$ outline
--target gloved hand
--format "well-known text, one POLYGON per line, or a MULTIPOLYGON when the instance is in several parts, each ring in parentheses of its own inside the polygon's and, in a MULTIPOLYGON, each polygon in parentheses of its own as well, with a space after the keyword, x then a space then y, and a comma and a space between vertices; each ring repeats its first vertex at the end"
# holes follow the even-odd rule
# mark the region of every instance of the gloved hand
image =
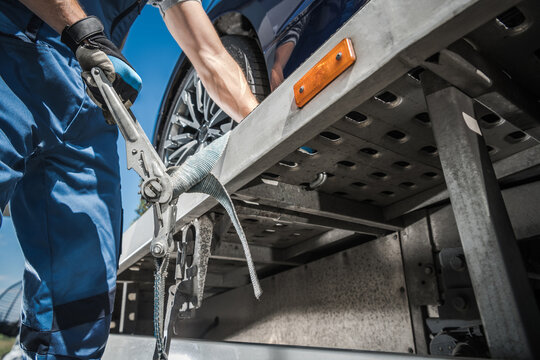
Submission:
POLYGON ((99 67, 105 74, 120 97, 126 108, 129 108, 134 102, 142 86, 142 80, 118 49, 104 34, 104 28, 101 22, 97 17, 89 16, 67 27, 63 30, 61 38, 62 42, 69 46, 75 55, 79 62, 83 71, 81 76, 87 85, 87 92, 94 102, 103 109, 107 119, 107 111, 106 106, 97 86, 90 73, 92 67, 99 67))

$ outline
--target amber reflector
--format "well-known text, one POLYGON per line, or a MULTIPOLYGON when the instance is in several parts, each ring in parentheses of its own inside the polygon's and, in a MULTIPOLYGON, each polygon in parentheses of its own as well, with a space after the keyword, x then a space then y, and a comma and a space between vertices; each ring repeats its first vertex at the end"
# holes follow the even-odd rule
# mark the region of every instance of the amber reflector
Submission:
POLYGON ((302 107, 321 91, 331 82, 355 62, 356 58, 351 40, 347 38, 343 40, 326 55, 297 82, 294 86, 294 90, 295 100, 298 107, 302 107))

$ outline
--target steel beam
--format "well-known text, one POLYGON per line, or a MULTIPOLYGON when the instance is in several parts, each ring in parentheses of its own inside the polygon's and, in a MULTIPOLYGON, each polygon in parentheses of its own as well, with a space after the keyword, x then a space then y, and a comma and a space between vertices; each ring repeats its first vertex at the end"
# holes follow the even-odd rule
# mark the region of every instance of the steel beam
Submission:
POLYGON ((492 356, 499 358, 526 359, 538 358, 540 354, 538 343, 540 336, 540 315, 526 275, 525 269, 482 134, 475 117, 472 99, 460 91, 429 72, 425 72, 421 77, 446 182, 484 327, 492 356))
MULTIPOLYGON (((408 354, 345 350, 322 348, 271 345, 243 343, 206 341, 186 339, 172 339, 169 359, 212 360, 249 360, 256 359, 265 360, 276 359, 299 360, 364 360, 373 359, 396 360, 401 359, 436 360, 441 358, 422 356, 412 356, 408 354)), ((111 335, 102 360, 114 360, 124 358, 132 360, 146 360, 151 358, 155 341, 152 337, 117 335, 111 335)))
MULTIPOLYGON (((291 266, 291 267, 300 265, 302 264, 292 261, 287 261, 288 258, 283 256, 280 249, 270 247, 250 245, 250 248, 254 263, 259 264, 269 264, 291 266)), ((233 261, 246 262, 244 251, 239 243, 221 242, 211 254, 211 259, 233 261)))
MULTIPOLYGON (((234 192, 348 113, 352 109, 375 95, 410 70, 423 62, 426 58, 439 51, 515 4, 518 0, 395 0, 378 0, 370 2, 358 12, 292 74, 232 132, 227 150, 213 172, 225 185, 229 191, 234 192), (357 61, 302 109, 295 107, 293 97, 293 85, 343 38, 351 38, 357 53, 357 61)), ((119 270, 123 271, 146 254, 153 235, 152 212, 147 212, 137 221, 149 225, 145 228, 135 224, 125 233, 119 270)), ((214 200, 205 195, 186 193, 178 199, 177 228, 201 216, 217 204, 214 200)))
POLYGON ((334 229, 320 235, 307 240, 298 244, 294 245, 282 250, 283 257, 287 259, 291 259, 317 249, 322 249, 328 246, 334 245, 339 242, 353 237, 357 235, 357 233, 348 230, 334 229))
POLYGON ((259 218, 266 219, 271 218, 286 222, 297 224, 303 224, 311 228, 326 229, 337 229, 348 230, 364 234, 379 236, 387 235, 388 231, 383 229, 351 222, 345 220, 331 219, 326 216, 303 213, 299 213, 293 210, 286 210, 269 206, 250 204, 244 204, 237 208, 239 214, 248 215, 252 218, 259 218))
POLYGON ((380 207, 330 195, 325 193, 320 193, 316 191, 307 191, 299 186, 282 183, 269 184, 262 181, 256 181, 236 192, 232 197, 271 206, 282 209, 290 210, 304 214, 309 214, 331 219, 357 224, 365 225, 367 230, 370 227, 376 229, 375 234, 382 234, 380 229, 393 231, 397 231, 402 228, 401 224, 396 221, 385 221, 380 207))

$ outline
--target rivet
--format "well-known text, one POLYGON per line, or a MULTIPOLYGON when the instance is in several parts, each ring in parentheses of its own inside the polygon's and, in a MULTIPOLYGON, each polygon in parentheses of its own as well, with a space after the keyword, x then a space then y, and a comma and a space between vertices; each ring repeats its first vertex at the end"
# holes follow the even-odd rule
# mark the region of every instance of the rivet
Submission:
POLYGON ((340 51, 336 56, 336 60, 339 60, 337 61, 341 60, 342 56, 342 54, 340 51))
POLYGON ((299 93, 303 93, 304 91, 304 86, 301 86, 299 90, 299 93))
POLYGON ((138 151, 135 149, 133 149, 132 152, 133 155, 137 154, 138 151))

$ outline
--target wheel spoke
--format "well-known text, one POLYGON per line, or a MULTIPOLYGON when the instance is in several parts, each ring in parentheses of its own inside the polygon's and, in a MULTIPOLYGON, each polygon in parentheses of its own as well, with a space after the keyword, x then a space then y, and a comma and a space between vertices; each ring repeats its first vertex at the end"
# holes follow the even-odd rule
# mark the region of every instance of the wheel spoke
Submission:
POLYGON ((171 136, 170 140, 171 140, 177 144, 179 145, 183 145, 193 140, 193 135, 190 133, 184 133, 172 136, 171 136))
POLYGON ((197 119, 190 119, 178 114, 176 114, 175 113, 173 122, 184 127, 189 127, 195 130, 199 130, 200 128, 200 123, 197 122, 197 119))
POLYGON ((206 89, 204 89, 204 117, 205 121, 208 121, 209 117, 209 103, 212 101, 206 89))
POLYGON ((208 129, 208 135, 209 137, 213 137, 215 139, 221 135, 222 135, 221 130, 219 129, 208 129))
POLYGON ((200 124, 201 122, 197 115, 196 111, 195 110, 192 95, 189 91, 184 90, 182 97, 183 100, 188 109, 190 115, 192 119, 200 124))
POLYGON ((224 120, 229 116, 221 109, 219 107, 218 109, 210 121, 208 126, 211 127, 215 126, 215 125, 224 120))
POLYGON ((199 112, 202 113, 204 112, 203 97, 203 92, 204 92, 200 78, 196 77, 195 84, 197 107, 199 112))
POLYGON ((180 149, 184 150, 179 154, 177 161, 176 159, 175 167, 181 164, 186 160, 188 156, 193 154, 195 151, 197 147, 198 143, 195 139, 193 141, 185 145, 180 149))
POLYGON ((185 152, 190 149, 197 144, 197 140, 193 140, 181 146, 171 154, 169 156, 169 161, 177 159, 182 157, 185 152))
POLYGON ((175 142, 171 140, 167 139, 164 143, 164 149, 169 150, 176 149, 178 146, 179 145, 175 142))
POLYGON ((222 111, 221 110, 213 100, 211 100, 208 105, 209 111, 210 114, 214 114, 218 111, 222 111), (217 107, 217 111, 216 109, 217 107))

